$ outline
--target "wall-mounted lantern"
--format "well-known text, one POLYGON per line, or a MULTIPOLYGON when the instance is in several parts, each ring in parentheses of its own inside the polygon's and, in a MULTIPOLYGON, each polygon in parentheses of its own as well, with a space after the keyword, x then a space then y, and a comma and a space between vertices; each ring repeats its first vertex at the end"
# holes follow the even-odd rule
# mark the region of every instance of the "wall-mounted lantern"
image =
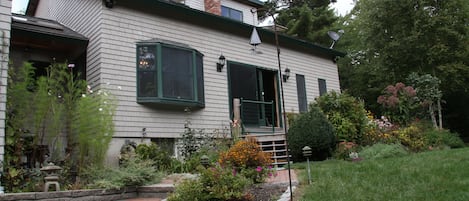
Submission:
POLYGON ((290 74, 290 69, 288 68, 286 68, 283 75, 282 75, 284 83, 285 82, 287 82, 288 78, 289 80, 290 74))
POLYGON ((219 61, 217 63, 217 72, 222 72, 222 70, 224 66, 226 61, 225 57, 221 54, 219 58, 219 61))

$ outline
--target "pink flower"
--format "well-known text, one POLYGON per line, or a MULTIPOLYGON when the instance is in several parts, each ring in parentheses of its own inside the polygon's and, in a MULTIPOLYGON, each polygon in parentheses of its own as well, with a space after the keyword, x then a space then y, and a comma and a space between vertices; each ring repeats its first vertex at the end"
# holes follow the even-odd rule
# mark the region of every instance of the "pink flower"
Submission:
POLYGON ((262 171, 262 167, 260 166, 259 165, 256 169, 257 172, 261 172, 262 171))
POLYGON ((236 169, 233 169, 232 173, 234 177, 235 175, 236 177, 237 172, 236 169))

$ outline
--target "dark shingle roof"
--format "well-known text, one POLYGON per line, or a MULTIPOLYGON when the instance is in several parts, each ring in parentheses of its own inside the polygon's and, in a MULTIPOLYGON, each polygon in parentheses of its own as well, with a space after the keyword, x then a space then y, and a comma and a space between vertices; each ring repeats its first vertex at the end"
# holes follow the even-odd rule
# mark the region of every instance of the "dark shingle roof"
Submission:
POLYGON ((12 29, 28 31, 30 32, 50 35, 65 38, 77 40, 88 41, 88 39, 84 36, 61 24, 56 21, 45 19, 28 16, 23 15, 13 14, 12 17, 12 29))

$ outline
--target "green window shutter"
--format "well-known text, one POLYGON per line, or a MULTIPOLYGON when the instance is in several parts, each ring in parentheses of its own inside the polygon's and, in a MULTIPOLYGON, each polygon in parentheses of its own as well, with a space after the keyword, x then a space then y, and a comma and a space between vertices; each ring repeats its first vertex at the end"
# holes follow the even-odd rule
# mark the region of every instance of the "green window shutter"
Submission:
POLYGON ((307 112, 308 106, 306 92, 305 79, 304 75, 296 74, 296 78, 297 92, 299 108, 299 112, 307 112))

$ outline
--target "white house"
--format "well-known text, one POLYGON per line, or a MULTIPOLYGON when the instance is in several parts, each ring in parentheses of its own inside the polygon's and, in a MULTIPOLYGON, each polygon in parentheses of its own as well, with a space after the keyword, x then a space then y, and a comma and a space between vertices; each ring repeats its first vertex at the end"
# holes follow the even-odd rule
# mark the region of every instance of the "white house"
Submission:
POLYGON ((135 0, 131 1, 119 0, 30 0, 27 11, 28 15, 56 21, 89 39, 86 51, 86 78, 93 88, 108 89, 118 98, 118 105, 115 118, 115 132, 111 147, 108 153, 109 163, 115 163, 121 147, 126 140, 142 140, 174 144, 184 130, 184 123, 189 118, 193 128, 203 128, 208 131, 230 128, 230 121, 233 117, 233 99, 240 98, 244 101, 241 107, 243 123, 248 132, 267 131, 271 133, 256 133, 260 138, 268 136, 261 142, 266 150, 275 151, 278 164, 284 163, 280 159, 285 156, 285 135, 280 130, 286 125, 281 116, 283 107, 287 112, 297 113, 308 109, 306 105, 327 90, 340 90, 338 71, 334 59, 343 53, 284 35, 279 34, 280 56, 282 71, 289 68, 290 74, 289 78, 280 77, 274 33, 267 29, 257 28, 262 42, 253 52, 249 41, 250 33, 258 23, 256 10, 264 4, 259 0, 135 0), (280 84, 283 84, 285 104, 282 106, 280 84), (218 64, 222 54, 227 60, 224 66, 218 64))

